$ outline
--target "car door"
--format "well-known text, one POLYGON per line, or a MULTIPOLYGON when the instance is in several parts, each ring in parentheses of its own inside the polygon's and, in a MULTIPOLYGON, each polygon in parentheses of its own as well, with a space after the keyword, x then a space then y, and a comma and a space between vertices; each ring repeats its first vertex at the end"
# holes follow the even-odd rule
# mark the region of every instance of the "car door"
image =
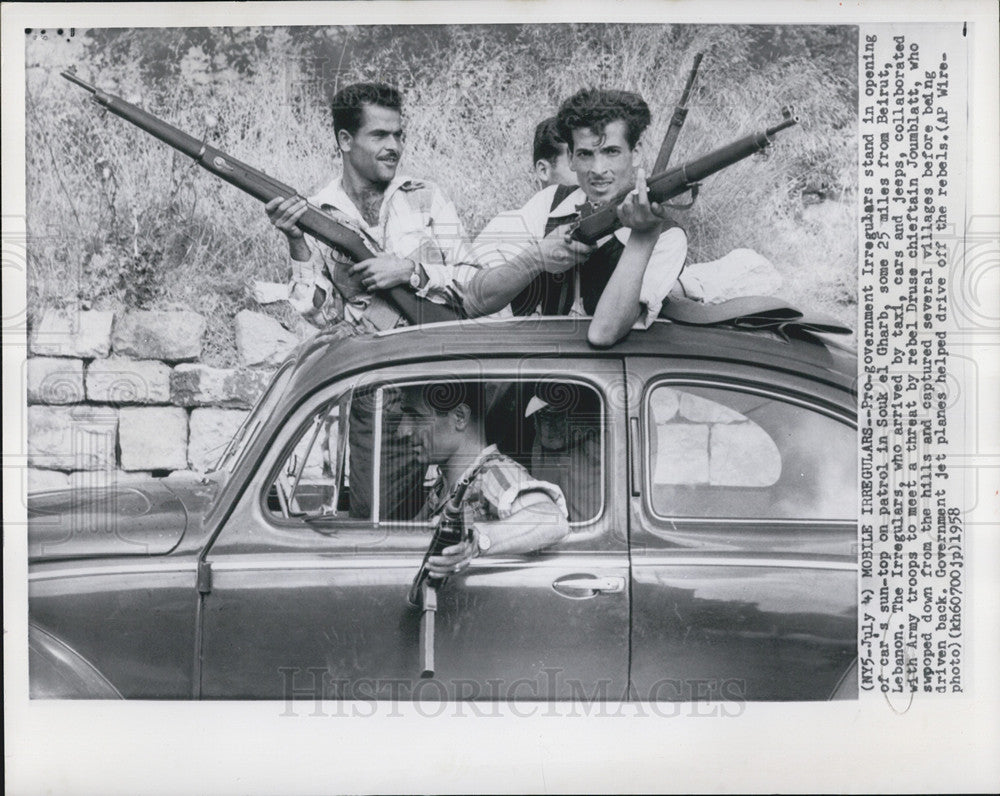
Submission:
POLYGON ((660 700, 720 699, 797 700, 830 698, 856 658, 857 560, 855 432, 852 394, 802 378, 754 367, 638 358, 627 361, 629 383, 645 385, 630 396, 629 410, 633 449, 631 496, 633 604, 632 633, 632 682, 639 695, 660 700))
POLYGON ((625 461, 622 408, 622 361, 511 360, 455 361, 383 369, 327 387, 293 412, 258 464, 242 496, 205 558, 211 573, 202 608, 201 696, 212 698, 381 698, 540 699, 578 696, 620 698, 627 689, 629 616, 627 508, 615 480, 625 461), (530 395, 543 383, 570 396, 584 392, 597 398, 600 448, 599 505, 594 516, 572 521, 570 535, 548 550, 527 554, 475 558, 464 575, 451 577, 439 590, 434 646, 436 670, 432 679, 420 679, 419 632, 421 612, 408 603, 407 594, 432 534, 426 521, 387 516, 382 472, 400 451, 392 446, 391 391, 402 385, 446 383, 457 378, 483 382, 496 405, 490 424, 494 440, 530 465, 529 419, 523 417, 530 395), (358 425, 365 406, 374 413, 370 441, 375 454, 364 463, 358 425), (323 464, 310 449, 309 440, 326 437, 335 462, 323 464), (351 501, 364 495, 366 517, 352 516, 351 501))

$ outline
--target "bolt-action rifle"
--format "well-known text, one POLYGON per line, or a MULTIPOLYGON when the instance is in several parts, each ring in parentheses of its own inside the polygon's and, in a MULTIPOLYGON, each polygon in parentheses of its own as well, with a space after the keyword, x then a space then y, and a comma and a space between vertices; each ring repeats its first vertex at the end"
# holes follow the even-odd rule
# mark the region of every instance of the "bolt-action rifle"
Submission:
MULTIPOLYGON (((652 176, 647 181, 649 201, 663 203, 689 192, 691 193, 691 203, 679 207, 683 209, 691 206, 696 200, 701 181, 715 173, 770 146, 775 135, 799 122, 787 106, 783 111, 783 121, 763 131, 749 135, 687 163, 652 176)), ((632 188, 621 191, 607 203, 597 207, 586 205, 582 212, 582 216, 572 231, 572 237, 576 240, 592 245, 622 226, 617 216, 617 208, 627 198, 632 188)))
MULTIPOLYGON (((203 140, 199 140, 138 107, 87 83, 71 72, 63 71, 62 77, 90 92, 95 102, 194 160, 209 172, 264 203, 278 197, 289 198, 299 195, 295 189, 234 158, 203 140)), ((299 227, 318 241, 340 251, 356 263, 380 254, 378 245, 362 231, 332 217, 317 207, 310 205, 298 222, 299 227)), ((419 298, 404 286, 398 286, 382 292, 383 297, 391 304, 412 324, 452 321, 465 316, 459 308, 437 304, 419 298)))

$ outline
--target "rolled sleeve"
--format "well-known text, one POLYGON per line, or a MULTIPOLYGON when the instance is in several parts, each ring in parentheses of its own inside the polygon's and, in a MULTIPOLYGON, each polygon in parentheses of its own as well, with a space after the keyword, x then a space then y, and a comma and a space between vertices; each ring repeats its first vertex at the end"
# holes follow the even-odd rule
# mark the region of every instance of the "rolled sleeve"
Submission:
POLYGON ((323 327, 330 321, 333 310, 334 287, 331 281, 325 276, 326 261, 321 252, 314 247, 309 261, 299 261, 289 258, 292 276, 288 286, 288 301, 291 306, 312 324, 323 327), (323 300, 316 306, 316 289, 323 290, 323 300))
POLYGON ((685 232, 678 226, 664 232, 658 239, 645 270, 640 290, 640 316, 632 328, 637 329, 647 329, 658 316, 666 297, 677 282, 687 256, 687 238, 685 232))

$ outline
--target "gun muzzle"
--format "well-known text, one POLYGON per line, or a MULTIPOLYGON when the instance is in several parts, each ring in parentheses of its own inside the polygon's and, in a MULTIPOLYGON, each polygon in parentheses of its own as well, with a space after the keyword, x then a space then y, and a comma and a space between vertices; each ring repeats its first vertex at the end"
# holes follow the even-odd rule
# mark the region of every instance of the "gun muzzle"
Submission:
POLYGON ((435 639, 435 616, 437 609, 437 593, 436 588, 425 581, 422 587, 422 612, 420 621, 419 636, 420 675, 422 679, 432 678, 435 673, 435 661, 434 657, 435 639))
POLYGON ((98 90, 93 86, 76 76, 75 73, 68 71, 60 72, 62 77, 77 85, 91 93, 96 94, 98 90))
POLYGON ((795 115, 791 107, 787 106, 782 108, 783 121, 776 125, 767 129, 765 135, 769 138, 775 134, 795 125, 799 122, 799 117, 795 115))

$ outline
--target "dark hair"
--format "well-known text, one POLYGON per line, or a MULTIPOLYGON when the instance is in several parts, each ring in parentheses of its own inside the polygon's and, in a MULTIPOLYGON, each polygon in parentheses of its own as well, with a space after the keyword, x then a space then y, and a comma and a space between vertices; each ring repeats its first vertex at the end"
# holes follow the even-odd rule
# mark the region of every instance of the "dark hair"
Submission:
POLYGON ((428 407, 437 413, 443 415, 460 405, 465 404, 469 407, 471 415, 475 420, 483 417, 484 397, 483 384, 479 382, 445 381, 424 385, 422 395, 428 407))
POLYGON ((562 152, 561 147, 567 143, 559 134, 556 117, 552 116, 542 121, 536 127, 533 142, 533 157, 532 164, 536 164, 541 159, 553 164, 562 152))
POLYGON ((635 147, 641 135, 650 124, 651 118, 649 107, 639 95, 632 92, 591 88, 581 90, 563 102, 556 117, 559 135, 566 141, 572 152, 573 146, 572 130, 583 128, 589 128, 599 135, 603 134, 605 128, 608 123, 618 120, 624 121, 627 128, 627 140, 631 149, 635 147))
POLYGON ((335 94, 331 102, 334 131, 336 137, 341 129, 355 135, 362 122, 364 105, 370 104, 401 112, 402 101, 400 92, 394 87, 380 83, 357 83, 346 86, 335 94))

